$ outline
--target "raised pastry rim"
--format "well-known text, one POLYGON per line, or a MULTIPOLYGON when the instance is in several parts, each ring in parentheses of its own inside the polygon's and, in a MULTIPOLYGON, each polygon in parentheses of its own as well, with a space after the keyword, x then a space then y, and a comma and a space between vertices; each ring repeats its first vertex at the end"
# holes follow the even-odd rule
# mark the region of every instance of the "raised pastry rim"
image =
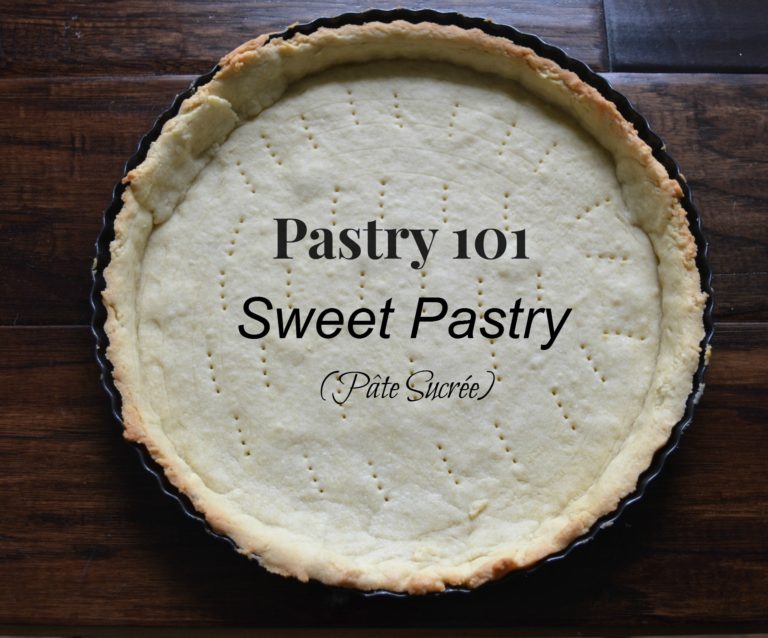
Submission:
MULTIPOLYGON (((166 467, 166 473, 173 484, 183 492, 194 496, 194 491, 174 467, 171 459, 165 458, 145 429, 130 388, 123 379, 129 364, 120 354, 121 333, 116 327, 114 294, 120 295, 118 278, 107 276, 112 280, 104 298, 109 316, 106 323, 106 333, 112 345, 110 356, 115 362, 114 379, 123 397, 123 413, 127 438, 143 443, 155 459, 166 467)), ((478 571, 469 578, 453 581, 448 578, 437 581, 414 580, 408 581, 398 580, 376 583, 379 588, 420 592, 440 590, 445 584, 473 586, 511 570, 525 567, 572 546, 577 538, 581 537, 599 517, 591 514, 583 520, 574 521, 574 525, 563 533, 555 546, 543 547, 532 553, 533 558, 526 564, 511 564, 509 560, 497 560, 478 571)), ((600 103, 602 108, 614 118, 621 129, 630 126, 612 103, 574 73, 565 70, 550 61, 506 41, 497 43, 505 54, 525 55, 528 61, 547 73, 553 73, 591 100, 600 103)), ((370 587, 359 576, 342 570, 337 572, 307 573, 301 563, 284 565, 266 564, 271 570, 303 577, 314 577, 333 584, 370 587)), ((640 151, 649 163, 662 188, 666 189, 675 202, 674 217, 684 224, 685 215, 679 205, 683 198, 681 186, 653 158, 652 149, 642 141, 640 151)), ((259 54, 265 46, 281 45, 284 41, 279 38, 264 36, 239 48, 222 60, 222 73, 226 75, 259 54)), ((446 28, 430 22, 421 24, 395 22, 386 24, 376 23, 355 29, 380 28, 419 30, 427 37, 438 37, 446 28)), ((695 269, 694 260, 698 257, 703 264, 703 244, 697 249, 693 236, 688 233, 682 254, 688 266, 695 269)), ((197 501, 196 507, 205 512, 210 524, 219 531, 233 535, 230 525, 202 502, 197 501)), ((699 379, 692 390, 697 390, 703 368, 703 348, 709 336, 708 330, 703 340, 698 338, 691 345, 699 352, 700 341, 702 346, 701 356, 696 357, 696 375, 699 379)), ((605 506, 597 507, 601 515, 608 515, 616 508, 616 499, 627 495, 624 491, 605 506)), ((697 283, 691 290, 700 309, 705 304, 697 283)), ((472 36, 482 40, 500 40, 477 30, 472 36)), ((126 180, 131 181, 141 177, 141 172, 135 169, 127 175, 126 180)), ((313 35, 299 35, 293 40, 299 42, 311 41, 313 35)), ((708 271, 702 274, 701 286, 708 291, 708 271)), ((239 552, 250 553, 254 550, 240 542, 239 552)), ((107 365, 102 353, 99 358, 103 365, 107 365)), ((689 397, 687 415, 693 402, 689 397)), ((98 295, 98 280, 93 295, 98 295)), ((119 234, 121 222, 118 218, 117 225, 119 234)), ((666 441, 673 440, 667 435, 666 441)))

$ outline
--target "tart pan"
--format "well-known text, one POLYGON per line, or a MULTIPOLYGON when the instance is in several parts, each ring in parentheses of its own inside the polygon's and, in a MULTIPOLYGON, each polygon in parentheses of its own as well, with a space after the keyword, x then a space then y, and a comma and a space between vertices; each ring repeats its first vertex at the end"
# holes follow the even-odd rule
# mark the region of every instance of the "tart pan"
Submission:
MULTIPOLYGON (((683 433, 691 423, 694 411, 704 389, 703 377, 708 364, 710 345, 714 332, 712 274, 708 259, 708 243, 703 234, 700 218, 692 200, 691 192, 676 163, 667 153, 663 142, 625 96, 613 89, 608 82, 583 63, 569 56, 562 49, 546 43, 537 37, 484 19, 467 17, 457 13, 445 13, 432 10, 374 10, 357 13, 347 13, 331 18, 320 18, 309 23, 294 25, 282 32, 273 34, 268 38, 290 38, 297 34, 309 34, 323 27, 335 28, 348 24, 359 25, 369 22, 388 22, 403 20, 413 23, 425 22, 479 29, 490 35, 505 38, 518 45, 528 47, 541 56, 551 59, 563 68, 573 72, 615 104, 622 116, 634 126, 640 137, 652 150, 654 156, 681 187, 683 194, 681 204, 686 212, 689 225, 697 247, 696 263, 701 276, 701 290, 708 295, 704 311, 705 335, 700 345, 700 358, 682 419, 675 425, 665 445, 656 452, 650 465, 639 477, 635 490, 621 500, 614 511, 595 522, 588 532, 575 540, 563 550, 547 557, 531 567, 509 573, 500 582, 523 575, 564 559, 579 547, 593 540, 601 530, 614 524, 628 507, 642 498, 648 485, 661 471, 667 458, 678 446, 683 433)), ((107 313, 101 298, 105 285, 103 273, 110 260, 110 243, 114 237, 114 221, 122 207, 123 179, 114 186, 112 201, 103 214, 103 225, 96 242, 96 256, 92 270, 91 306, 93 310, 91 327, 95 340, 95 356, 101 371, 101 382, 109 398, 114 418, 122 428, 121 397, 113 382, 112 366, 106 357, 108 338, 104 329, 107 313)), ((185 515, 202 526, 208 534, 236 549, 234 541, 212 529, 202 515, 195 510, 189 499, 169 483, 162 470, 142 445, 130 443, 138 454, 142 465, 157 481, 162 491, 178 503, 185 515)), ((182 102, 193 94, 197 88, 211 80, 218 70, 216 66, 207 73, 197 78, 187 90, 177 95, 170 108, 160 115, 149 132, 142 138, 135 153, 125 164, 123 176, 144 161, 151 143, 158 137, 164 124, 177 114, 182 102)), ((406 597, 410 595, 386 591, 358 592, 363 597, 406 597)), ((469 589, 450 587, 443 592, 427 595, 432 597, 459 592, 472 593, 469 589)))

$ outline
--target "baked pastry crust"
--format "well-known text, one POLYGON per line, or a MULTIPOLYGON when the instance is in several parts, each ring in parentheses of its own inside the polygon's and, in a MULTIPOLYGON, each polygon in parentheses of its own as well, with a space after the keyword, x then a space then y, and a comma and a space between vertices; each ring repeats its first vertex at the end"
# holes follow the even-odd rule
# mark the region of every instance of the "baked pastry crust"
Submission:
MULTIPOLYGON (((114 367, 114 381, 122 396, 125 437, 144 445, 172 482, 202 512, 213 529, 234 539, 241 553, 254 557, 270 571, 342 586, 421 593, 441 590, 446 586, 474 587, 516 569, 527 567, 569 545, 634 489, 638 478, 681 418, 699 360, 705 299, 695 262, 696 247, 681 205, 681 190, 614 105, 575 75, 531 50, 474 29, 399 21, 319 30, 309 35, 296 35, 288 40, 260 37, 241 46, 221 60, 219 73, 185 102, 152 145, 145 161, 125 177, 124 207, 117 218, 103 297, 108 313, 106 330, 110 343, 107 354, 114 367), (553 514, 543 514, 523 542, 490 550, 484 546, 472 556, 471 539, 461 541, 471 548, 458 564, 446 560, 438 551, 421 555, 413 550, 380 558, 369 548, 355 555, 357 539, 314 544, 297 531, 250 515, 229 499, 226 489, 211 484, 180 451, 180 434, 169 435, 166 416, 146 387, 159 377, 150 375, 139 343, 147 292, 145 258, 149 239, 175 215, 199 178, 238 128, 257 119, 301 80, 343 66, 388 60, 410 60, 449 65, 517 83, 524 90, 572 117, 611 156, 630 226, 643 231, 656 257, 660 316, 654 330, 658 346, 640 407, 592 484, 553 514)), ((473 500, 471 520, 487 505, 473 500)))

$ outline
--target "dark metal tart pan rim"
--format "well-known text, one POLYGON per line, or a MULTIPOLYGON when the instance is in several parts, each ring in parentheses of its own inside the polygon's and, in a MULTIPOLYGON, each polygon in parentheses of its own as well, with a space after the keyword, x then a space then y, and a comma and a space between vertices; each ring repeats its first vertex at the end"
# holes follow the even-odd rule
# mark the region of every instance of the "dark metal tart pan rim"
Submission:
MULTIPOLYGON (((703 380, 708 358, 707 353, 714 333, 712 275, 708 259, 708 243, 703 233, 699 215, 693 203, 691 192, 676 163, 666 152, 664 143, 627 99, 587 65, 569 56, 561 49, 545 42, 536 36, 480 18, 470 18, 455 12, 445 13, 428 9, 418 10, 401 9, 387 10, 372 9, 359 13, 347 13, 292 26, 282 32, 271 34, 268 39, 283 38, 287 39, 297 34, 309 34, 323 27, 336 28, 344 25, 403 20, 413 23, 425 22, 479 29, 490 35, 501 37, 528 48, 576 74, 616 105, 620 113, 633 125, 671 177, 680 184, 683 194, 682 204, 697 246, 696 262, 701 278, 701 288, 708 296, 704 312, 705 335, 702 341, 699 365, 693 377, 693 384, 682 419, 674 426, 667 442, 656 452, 650 465, 640 476, 635 490, 621 500, 615 509, 595 522, 588 532, 573 541, 564 549, 547 557, 529 568, 512 572, 501 579, 482 587, 497 586, 561 561, 595 538, 601 530, 614 524, 629 507, 641 499, 649 485, 660 473, 668 457, 678 446, 684 432, 692 422, 693 414, 704 386, 703 380)), ((114 187, 112 201, 103 214, 103 225, 96 243, 96 257, 92 270, 93 281, 90 298, 93 311, 91 327, 95 340, 95 356, 101 371, 101 382, 109 398, 114 419, 122 426, 121 399, 112 377, 112 367, 106 356, 108 341, 104 328, 107 313, 100 296, 105 287, 103 272, 110 259, 109 245, 114 237, 114 221, 122 206, 121 197, 125 187, 120 180, 114 187)), ((143 445, 131 444, 138 454, 142 465, 156 480, 163 492, 178 503, 185 515, 199 524, 212 536, 236 549, 236 544, 228 537, 213 530, 202 515, 195 510, 189 499, 170 484, 162 469, 152 458, 143 445)), ((176 96, 170 108, 160 115, 149 132, 142 138, 136 151, 125 164, 123 176, 143 161, 152 142, 158 137, 165 122, 177 114, 182 102, 193 94, 197 88, 210 81, 218 70, 218 66, 196 79, 188 89, 176 96)), ((363 592, 344 589, 344 594, 371 598, 403 598, 411 595, 382 590, 363 592)), ((468 595, 477 590, 449 587, 443 592, 426 595, 432 597, 459 593, 468 595)), ((342 588, 328 587, 334 591, 342 588)))

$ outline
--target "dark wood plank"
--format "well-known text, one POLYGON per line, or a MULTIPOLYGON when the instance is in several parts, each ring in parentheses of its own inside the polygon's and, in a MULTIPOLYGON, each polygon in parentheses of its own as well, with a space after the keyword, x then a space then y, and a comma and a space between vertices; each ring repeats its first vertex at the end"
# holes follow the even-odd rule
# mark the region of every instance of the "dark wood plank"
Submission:
POLYGON ((522 633, 536 627, 564 634, 578 630, 588 632, 719 630, 745 631, 766 626, 768 603, 768 416, 768 324, 724 324, 719 326, 706 393, 694 422, 665 471, 641 504, 630 509, 623 520, 562 564, 464 596, 411 600, 377 600, 268 575, 189 522, 143 471, 109 415, 91 353, 91 337, 85 328, 0 328, 0 512, 0 573, 6 586, 0 588, 0 625, 23 623, 82 625, 377 625, 510 626, 522 633))
MULTIPOLYGON (((141 135, 149 129, 155 116, 169 105, 175 93, 188 85, 190 76, 106 79, 0 80, 0 142, 0 270, 7 275, 0 279, 0 324, 82 324, 88 322, 89 273, 102 210, 109 202, 112 187, 141 135)), ((712 263, 716 272, 717 317, 742 320, 768 319, 768 159, 763 141, 768 135, 768 76, 656 75, 608 74, 608 78, 634 101, 665 140, 690 181, 712 245, 712 263)))
POLYGON ((190 84, 190 77, 167 77, 160 78, 125 78, 118 80, 0 80, 0 107, 7 116, 0 120, 0 269, 4 274, 0 282, 0 324, 20 324, 87 323, 88 314, 88 295, 91 265, 95 251, 94 244, 101 225, 101 212, 111 201, 112 188, 121 176, 124 163, 134 152, 141 136, 150 129, 155 118, 170 105, 175 94, 190 84))
POLYGON ((768 32, 766 21, 766 6, 763 0, 739 0, 735 3, 716 0, 688 0, 681 2, 650 0, 604 0, 605 16, 609 47, 610 68, 615 71, 768 72, 768 32))
MULTIPOLYGON (((134 0, 130 3, 105 1, 53 3, 43 0, 1 0, 0 8, 0 73, 6 76, 96 75, 178 73, 200 74, 206 71, 223 55, 243 42, 265 32, 281 31, 294 22, 308 22, 320 17, 330 17, 350 11, 361 11, 371 7, 371 3, 346 0, 323 0, 311 3, 258 1, 243 3, 236 0, 185 2, 178 0, 134 0)), ((472 3, 455 0, 418 0, 407 4, 410 9, 431 8, 444 11, 456 11, 510 25, 529 31, 565 48, 573 55, 598 68, 604 68, 607 54, 601 0, 557 0, 533 5, 525 0, 501 1, 488 0, 472 3)), ((400 3, 389 0, 375 4, 378 9, 394 8, 400 3)))

